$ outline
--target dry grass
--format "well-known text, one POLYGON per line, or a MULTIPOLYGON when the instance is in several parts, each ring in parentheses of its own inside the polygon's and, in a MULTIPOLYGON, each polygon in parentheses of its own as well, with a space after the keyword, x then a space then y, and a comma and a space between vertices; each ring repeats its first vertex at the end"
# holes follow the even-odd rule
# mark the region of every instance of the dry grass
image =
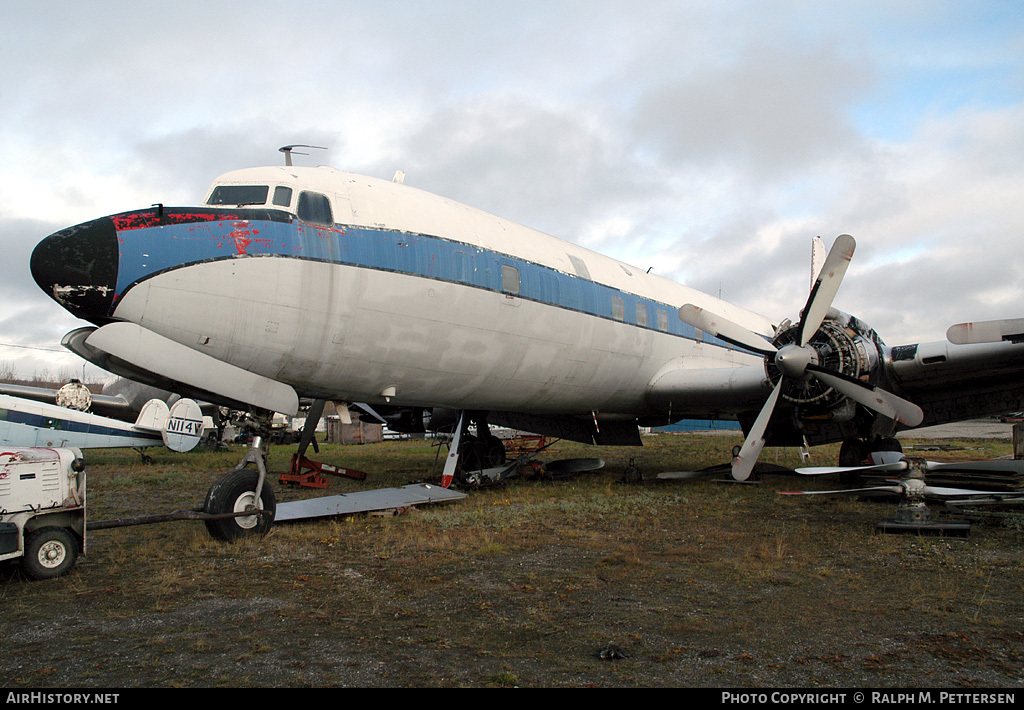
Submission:
MULTIPOLYGON (((1021 682, 1022 533, 1012 528, 978 524, 968 540, 877 535, 874 522, 893 513, 891 504, 852 499, 790 499, 775 494, 802 484, 789 477, 769 474, 756 486, 701 480, 626 486, 619 481, 632 459, 648 477, 662 470, 696 469, 725 461, 738 437, 689 435, 652 437, 643 449, 602 449, 559 443, 544 459, 601 455, 608 463, 602 471, 562 482, 521 481, 475 492, 456 504, 424 507, 396 517, 357 517, 277 527, 264 539, 225 544, 210 540, 200 523, 178 523, 94 532, 90 552, 69 577, 47 583, 29 583, 9 569, 0 591, 5 610, 0 632, 19 641, 0 662, 0 684, 9 687, 250 686, 669 686, 920 685, 1013 685, 1021 682)), ((89 457, 91 517, 98 519, 198 506, 215 473, 235 466, 242 451, 215 454, 157 454, 153 466, 142 466, 134 452, 97 452, 89 457)), ((396 442, 352 447, 324 447, 319 459, 372 473, 369 481, 334 480, 328 494, 426 479, 437 453, 425 442, 396 442)), ((935 456, 985 458, 1008 453, 1009 442, 963 442, 964 449, 935 456)), ((798 466, 797 453, 767 450, 766 462, 798 466)), ((285 470, 291 449, 278 448, 271 457, 271 470, 285 470)), ((323 493, 277 487, 279 500, 323 493)), ((813 463, 830 463, 835 449, 816 450, 813 463)))

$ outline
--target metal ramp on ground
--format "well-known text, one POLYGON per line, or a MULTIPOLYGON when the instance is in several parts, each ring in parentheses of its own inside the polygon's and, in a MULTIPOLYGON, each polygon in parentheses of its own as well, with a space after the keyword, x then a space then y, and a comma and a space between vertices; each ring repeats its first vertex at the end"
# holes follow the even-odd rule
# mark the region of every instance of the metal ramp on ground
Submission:
POLYGON ((398 488, 389 488, 372 490, 279 503, 276 507, 275 523, 290 522, 348 515, 360 513, 393 510, 419 505, 454 501, 467 497, 464 493, 429 484, 411 484, 398 488))

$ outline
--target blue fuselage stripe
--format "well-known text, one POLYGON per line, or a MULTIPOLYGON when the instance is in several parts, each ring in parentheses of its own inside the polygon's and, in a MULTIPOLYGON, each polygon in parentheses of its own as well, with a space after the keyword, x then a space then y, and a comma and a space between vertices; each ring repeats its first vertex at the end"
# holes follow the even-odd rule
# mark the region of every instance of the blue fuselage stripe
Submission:
POLYGON ((117 437, 135 440, 141 439, 162 442, 161 434, 132 431, 106 426, 56 417, 23 412, 12 409, 0 409, 0 419, 15 424, 22 424, 37 428, 70 433, 117 437))
MULTIPOLYGON (((118 300, 132 285, 163 272, 201 262, 242 257, 279 257, 296 258, 399 273, 474 287, 637 326, 689 339, 697 337, 693 327, 682 322, 674 311, 679 307, 665 304, 526 260, 439 237, 386 230, 346 226, 319 228, 295 220, 291 222, 263 220, 221 221, 174 224, 120 231, 117 235, 122 242, 117 285, 118 300), (505 280, 518 278, 518 294, 508 290, 508 282, 503 283, 503 266, 513 267, 519 274, 504 273, 505 280)), ((734 350, 731 345, 703 333, 703 341, 734 350)))

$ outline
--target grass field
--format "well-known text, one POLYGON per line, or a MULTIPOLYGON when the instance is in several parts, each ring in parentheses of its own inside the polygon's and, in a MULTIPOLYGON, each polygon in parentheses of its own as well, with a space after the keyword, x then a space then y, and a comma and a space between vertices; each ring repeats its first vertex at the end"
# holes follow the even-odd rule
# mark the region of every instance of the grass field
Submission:
MULTIPOLYGON (((9 641, 0 664, 2 687, 491 686, 1018 687, 1024 680, 1024 533, 1018 519, 976 522, 968 539, 877 534, 874 524, 894 513, 894 504, 851 497, 797 498, 779 496, 776 491, 839 485, 835 480, 806 481, 772 472, 751 485, 705 480, 655 482, 657 472, 699 469, 727 461, 739 434, 649 436, 642 448, 599 449, 560 442, 541 459, 600 456, 607 462, 602 470, 559 482, 520 479, 498 487, 475 490, 459 502, 418 508, 396 516, 365 516, 276 526, 268 537, 227 544, 211 540, 200 522, 179 522, 92 532, 89 551, 69 576, 49 582, 27 582, 13 565, 0 569, 0 631, 9 641), (646 476, 643 485, 621 482, 631 463, 646 476)), ((106 519, 198 507, 214 477, 238 464, 244 449, 179 455, 157 449, 149 466, 133 451, 88 451, 90 518, 106 519)), ((365 482, 334 478, 328 491, 275 487, 278 501, 411 483, 437 475, 436 449, 427 440, 322 447, 318 460, 371 473, 365 482)), ((1009 441, 955 441, 925 455, 940 460, 986 459, 1010 453, 1009 441)), ((761 460, 785 468, 801 464, 796 451, 767 449, 761 460)), ((271 471, 284 472, 294 447, 276 447, 270 458, 271 471)), ((814 449, 811 464, 834 463, 837 447, 814 449)))

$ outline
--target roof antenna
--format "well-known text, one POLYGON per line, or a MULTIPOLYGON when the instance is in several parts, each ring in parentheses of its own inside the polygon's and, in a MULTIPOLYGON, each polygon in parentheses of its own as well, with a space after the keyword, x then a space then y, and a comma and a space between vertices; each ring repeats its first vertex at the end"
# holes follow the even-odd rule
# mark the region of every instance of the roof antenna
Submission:
MULTIPOLYGON (((292 159, 293 149, 298 148, 310 148, 326 150, 327 148, 318 146, 299 144, 292 145, 287 145, 278 149, 285 154, 285 166, 292 166, 292 159)), ((298 155, 308 155, 308 153, 294 152, 298 155)))

